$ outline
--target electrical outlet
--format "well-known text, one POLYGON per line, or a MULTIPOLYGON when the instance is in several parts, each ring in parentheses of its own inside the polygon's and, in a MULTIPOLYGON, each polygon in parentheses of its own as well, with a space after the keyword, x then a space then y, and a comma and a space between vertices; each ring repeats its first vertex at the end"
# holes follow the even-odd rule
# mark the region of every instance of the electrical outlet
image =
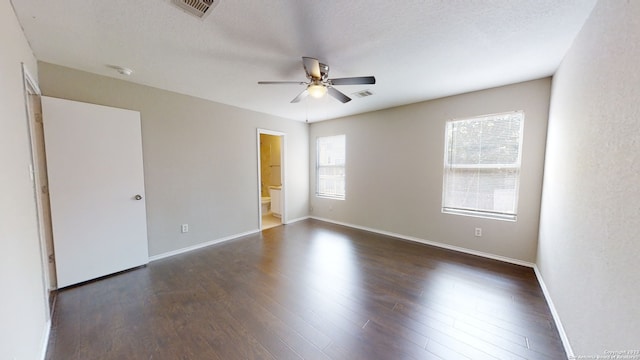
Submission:
POLYGON ((482 235, 482 228, 475 228, 475 236, 477 237, 481 237, 482 235))
POLYGON ((182 224, 181 227, 181 233, 185 233, 189 232, 189 225, 187 224, 182 224))

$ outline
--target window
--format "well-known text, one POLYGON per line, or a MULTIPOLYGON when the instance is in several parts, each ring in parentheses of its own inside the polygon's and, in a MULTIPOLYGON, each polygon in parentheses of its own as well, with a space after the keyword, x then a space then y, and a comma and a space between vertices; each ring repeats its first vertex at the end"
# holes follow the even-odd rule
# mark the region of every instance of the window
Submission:
POLYGON ((345 147, 346 139, 345 135, 335 135, 337 136, 317 137, 317 153, 316 170, 317 182, 316 195, 320 197, 325 197, 339 199, 345 199, 345 147))
POLYGON ((446 123, 443 193, 442 212, 516 221, 524 119, 524 113, 519 111, 459 120, 451 120, 446 123))

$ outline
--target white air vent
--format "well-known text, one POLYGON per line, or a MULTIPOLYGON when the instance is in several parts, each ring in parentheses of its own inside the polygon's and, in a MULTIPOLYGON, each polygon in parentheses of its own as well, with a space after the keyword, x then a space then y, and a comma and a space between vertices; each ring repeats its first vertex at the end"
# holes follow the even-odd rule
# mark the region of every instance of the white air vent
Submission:
POLYGON ((352 94, 352 95, 356 97, 361 98, 373 95, 373 93, 369 90, 364 90, 362 91, 356 92, 352 94))
POLYGON ((217 6, 220 0, 173 0, 172 2, 187 12, 198 17, 202 19, 206 17, 212 10, 216 6, 217 6))

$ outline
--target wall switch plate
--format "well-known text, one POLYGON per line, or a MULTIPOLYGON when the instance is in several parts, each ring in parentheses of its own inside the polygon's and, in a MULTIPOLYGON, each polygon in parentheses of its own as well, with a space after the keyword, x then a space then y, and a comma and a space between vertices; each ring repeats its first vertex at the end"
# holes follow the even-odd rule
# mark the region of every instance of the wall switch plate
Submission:
POLYGON ((482 228, 475 228, 475 236, 477 237, 481 237, 482 235, 482 228))
POLYGON ((181 227, 181 233, 187 233, 189 230, 189 225, 187 224, 182 224, 181 227))

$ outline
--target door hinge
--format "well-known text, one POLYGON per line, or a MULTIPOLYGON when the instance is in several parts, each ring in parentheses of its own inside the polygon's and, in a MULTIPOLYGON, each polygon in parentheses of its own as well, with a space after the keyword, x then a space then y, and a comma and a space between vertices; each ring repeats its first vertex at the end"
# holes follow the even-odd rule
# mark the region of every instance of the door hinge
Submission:
POLYGON ((50 254, 48 257, 48 259, 49 263, 53 263, 55 262, 55 258, 53 254, 50 254))
POLYGON ((42 114, 37 113, 33 115, 35 115, 35 120, 37 123, 41 123, 43 122, 43 118, 42 114))

